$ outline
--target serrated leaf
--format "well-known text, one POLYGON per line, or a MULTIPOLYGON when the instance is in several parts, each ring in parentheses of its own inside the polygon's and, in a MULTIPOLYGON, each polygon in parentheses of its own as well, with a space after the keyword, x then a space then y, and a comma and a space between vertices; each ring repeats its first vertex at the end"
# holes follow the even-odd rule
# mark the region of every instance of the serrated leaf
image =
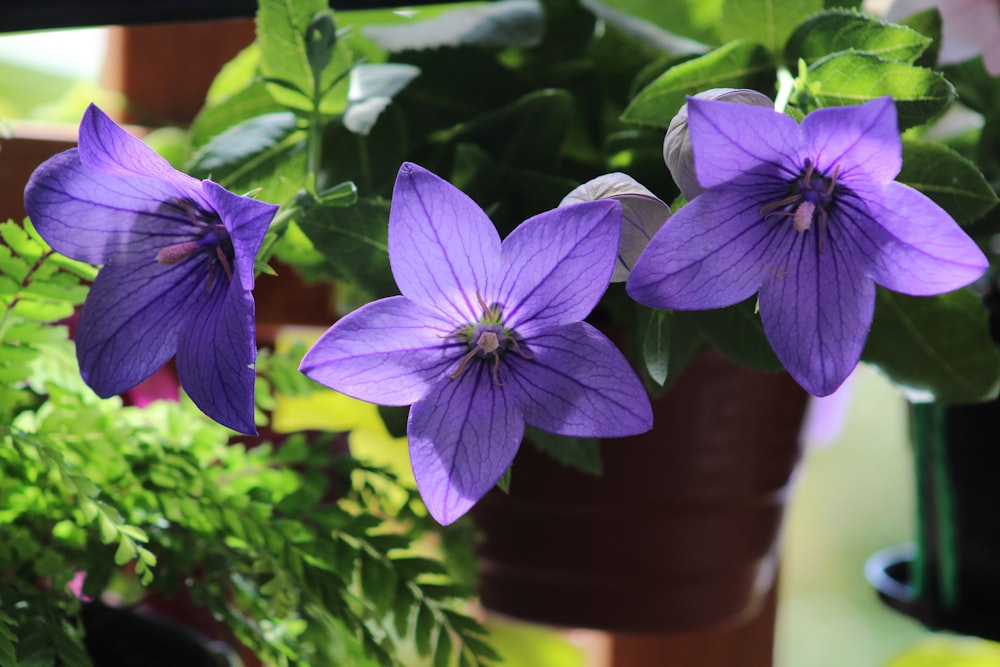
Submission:
POLYGON ((647 311, 648 317, 642 341, 642 357, 648 374, 651 380, 660 386, 664 385, 668 376, 670 353, 670 336, 669 315, 666 311, 655 309, 647 311))
POLYGON ((808 74, 809 84, 815 86, 813 93, 822 106, 839 106, 859 104, 882 96, 891 95, 895 101, 901 130, 925 123, 943 113, 955 98, 955 89, 940 72, 899 62, 885 61, 873 55, 849 52, 832 55, 811 65, 808 74))
POLYGON ((785 53, 787 62, 794 64, 801 58, 810 63, 841 51, 851 51, 878 57, 884 60, 911 64, 931 45, 931 39, 905 26, 890 23, 853 10, 835 9, 814 15, 798 26, 787 42, 785 53))
POLYGON ((8 312, 12 315, 28 320, 39 322, 55 322, 70 317, 74 311, 74 304, 50 302, 28 299, 21 299, 8 312))
POLYGON ((722 8, 723 19, 717 23, 718 33, 723 40, 744 39, 762 44, 772 53, 781 54, 789 35, 805 18, 823 9, 823 0, 724 0, 722 8))
POLYGON ((410 619, 416 612, 416 601, 406 582, 400 582, 397 587, 393 603, 393 621, 395 630, 397 635, 402 638, 408 636, 408 632, 410 625, 410 619))
POLYGON ((594 438, 584 438, 555 435, 528 425, 525 429, 525 440, 529 441, 539 450, 563 464, 589 474, 599 476, 603 471, 600 449, 600 442, 594 438))
POLYGON ((724 45, 702 56, 684 62, 669 69, 640 91, 622 113, 621 119, 625 122, 666 128, 675 114, 686 101, 686 97, 709 89, 725 87, 767 90, 774 80, 774 63, 768 51, 759 44, 747 41, 737 40, 724 45))
POLYGON ((105 544, 109 544, 118 538, 118 528, 104 512, 99 512, 99 526, 101 541, 105 544))
POLYGON ((427 558, 416 556, 407 556, 392 559, 392 565, 402 577, 408 580, 414 580, 423 575, 442 575, 447 573, 447 570, 441 562, 427 558))
POLYGON ((120 533, 129 536, 132 540, 143 543, 148 542, 149 539, 146 533, 139 527, 131 525, 121 525, 118 529, 120 533))
POLYGON ((396 585, 396 575, 382 561, 367 554, 363 553, 360 563, 360 575, 362 590, 366 600, 372 603, 373 607, 379 615, 386 615, 391 609, 393 595, 396 585))
POLYGON ((878 288, 875 317, 862 359, 877 366, 896 384, 914 400, 946 403, 975 402, 994 397, 1000 384, 1000 355, 990 336, 987 312, 977 295, 967 289, 933 297, 911 297, 878 288))
POLYGON ((896 180, 916 189, 928 196, 944 209, 960 224, 965 225, 978 219, 997 204, 999 197, 976 166, 951 148, 939 143, 926 143, 903 139, 903 167, 896 180))

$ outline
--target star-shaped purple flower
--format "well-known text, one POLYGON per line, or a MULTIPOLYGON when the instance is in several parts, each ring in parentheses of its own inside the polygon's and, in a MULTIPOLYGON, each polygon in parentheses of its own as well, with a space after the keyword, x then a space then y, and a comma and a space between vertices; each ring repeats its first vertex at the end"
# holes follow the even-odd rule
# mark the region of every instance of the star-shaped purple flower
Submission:
POLYGON ((277 206, 233 194, 211 181, 199 181, 173 169, 167 162, 91 104, 81 122, 78 147, 52 157, 37 168, 25 189, 25 206, 38 232, 56 251, 77 260, 102 265, 83 306, 75 339, 82 378, 101 397, 115 396, 143 381, 175 355, 180 383, 197 406, 217 422, 244 433, 255 433, 253 400, 256 350, 252 289, 254 260, 277 206))
POLYGON ((444 525, 456 520, 492 488, 513 460, 522 439, 525 422, 557 434, 591 437, 618 437, 646 431, 652 426, 651 406, 643 387, 623 356, 607 338, 581 319, 589 314, 607 288, 614 267, 622 222, 620 205, 613 201, 594 201, 551 210, 522 223, 502 242, 486 214, 462 192, 422 167, 404 163, 395 183, 389 225, 389 252, 392 271, 402 294, 367 304, 334 324, 305 356, 300 369, 312 379, 355 398, 384 405, 412 405, 407 423, 411 463, 420 492, 432 516, 444 525))
POLYGON ((820 396, 832 394, 858 362, 873 318, 876 284, 909 295, 933 295, 957 289, 979 278, 988 266, 985 256, 944 210, 918 191, 893 180, 901 168, 901 143, 893 100, 887 97, 856 106, 819 109, 797 124, 794 119, 765 108, 688 98, 689 126, 698 180, 706 190, 682 208, 659 230, 637 262, 627 283, 627 292, 639 302, 653 307, 681 310, 713 309, 738 303, 757 293, 765 335, 787 370, 807 391, 820 396))

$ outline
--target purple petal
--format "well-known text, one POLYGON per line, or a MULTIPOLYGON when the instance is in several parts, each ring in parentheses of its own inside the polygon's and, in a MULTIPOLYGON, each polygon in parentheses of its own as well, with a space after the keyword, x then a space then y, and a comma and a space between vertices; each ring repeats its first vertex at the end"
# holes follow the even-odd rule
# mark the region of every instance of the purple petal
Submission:
POLYGON ((772 224, 761 220, 759 193, 748 192, 741 188, 728 188, 724 190, 705 192, 681 208, 655 235, 636 263, 626 285, 628 294, 641 303, 652 307, 683 310, 712 309, 739 303, 756 292, 769 269, 766 262, 775 238, 781 231, 780 223, 772 224))
POLYGON ((163 266, 154 261, 155 249, 147 246, 144 255, 137 247, 134 256, 121 255, 120 260, 102 268, 93 284, 82 309, 76 340, 77 353, 83 378, 98 395, 105 397, 116 395, 134 386, 148 377, 174 355, 179 330, 191 315, 191 302, 197 298, 214 301, 214 297, 206 294, 209 271, 206 263, 194 260, 185 261, 171 266, 163 266))
POLYGON ((176 170, 163 158, 137 138, 120 127, 95 105, 91 104, 84 113, 79 130, 79 149, 82 162, 87 169, 115 176, 149 178, 169 182, 182 191, 198 189, 198 181, 176 170))
POLYGON ((876 282, 891 290, 918 296, 944 293, 967 285, 979 278, 988 267, 988 260, 979 248, 943 209, 921 193, 903 184, 892 182, 875 192, 862 194, 860 199, 841 197, 838 201, 838 217, 852 217, 857 231, 851 234, 860 251, 872 258, 871 274, 876 282), (874 223, 864 221, 868 215, 874 223))
POLYGON ((300 370, 310 378, 337 391, 362 400, 383 405, 407 405, 424 397, 457 367, 468 346, 457 339, 450 345, 449 336, 457 327, 437 313, 401 296, 372 302, 350 313, 335 324, 315 343, 302 360, 300 370))
POLYGON ((554 324, 581 320, 590 313, 608 287, 616 259, 622 223, 620 203, 610 200, 581 203, 551 210, 523 222, 504 240, 501 254, 505 271, 499 300, 508 307, 503 313, 505 325, 516 329, 520 323, 533 322, 554 324))
POLYGON ((271 222, 279 206, 232 193, 212 181, 205 180, 201 184, 205 198, 218 215, 229 232, 233 243, 235 268, 240 277, 241 284, 248 290, 252 289, 254 284, 254 261, 271 222))
MULTIPOLYGON (((189 192, 179 190, 173 184, 153 179, 113 176, 93 171, 82 163, 75 148, 48 159, 34 171, 25 189, 25 207, 40 235, 57 251, 74 259, 94 264, 105 264, 115 253, 125 251, 133 244, 171 234, 184 235, 189 218, 182 208, 176 205, 178 199, 200 199, 200 189, 189 192)), ((171 240, 161 240, 160 245, 168 245, 171 240)))
POLYGON ((854 230, 838 228, 830 223, 821 249, 817 249, 817 235, 792 231, 776 237, 781 245, 771 257, 780 257, 760 288, 759 305, 765 333, 779 360, 801 386, 816 396, 825 396, 834 392, 857 365, 870 327, 874 310, 875 284, 866 274, 866 258, 857 255, 850 236, 854 230))
POLYGON ((628 175, 616 172, 603 175, 582 184, 567 195, 558 206, 562 207, 581 202, 605 199, 614 199, 622 205, 622 226, 618 256, 610 282, 625 282, 635 262, 652 237, 670 216, 670 208, 647 189, 628 175))
POLYGON ((794 119, 771 109, 749 105, 688 98, 688 125, 698 181, 705 190, 710 189, 742 177, 751 172, 788 181, 798 175, 797 170, 802 161, 801 153, 802 147, 801 131, 794 119))
POLYGON ((509 353, 504 363, 510 370, 502 375, 505 391, 515 392, 527 423, 547 431, 564 435, 588 437, 619 437, 645 432, 652 427, 652 411, 647 393, 633 370, 617 347, 601 333, 585 322, 576 322, 530 337, 528 343, 533 359, 523 359, 509 353))
POLYGON ((176 366, 180 383, 195 404, 207 415, 222 425, 245 434, 256 434, 254 419, 254 393, 256 346, 253 299, 236 274, 225 290, 218 287, 194 300, 186 326, 182 327, 177 346, 176 366))
POLYGON ((512 462, 523 436, 524 420, 516 406, 509 398, 510 393, 494 385, 489 364, 474 364, 455 380, 444 380, 411 408, 408 424, 408 433, 411 463, 419 491, 431 515, 445 526, 463 515, 486 493, 493 487, 512 462))
POLYGON ((809 153, 820 173, 831 175, 835 165, 839 168, 838 181, 848 185, 856 179, 860 182, 889 183, 899 172, 902 165, 902 147, 897 121, 896 109, 891 97, 882 97, 857 106, 832 107, 816 110, 805 117, 801 127, 809 153))
POLYGON ((500 239, 495 227, 480 207, 461 191, 432 173, 412 163, 404 163, 399 170, 393 193, 388 232, 389 254, 393 274, 401 293, 416 302, 445 313, 449 319, 458 322, 476 322, 483 313, 475 295, 477 290, 490 302, 495 301, 489 282, 498 272, 500 264, 500 239))

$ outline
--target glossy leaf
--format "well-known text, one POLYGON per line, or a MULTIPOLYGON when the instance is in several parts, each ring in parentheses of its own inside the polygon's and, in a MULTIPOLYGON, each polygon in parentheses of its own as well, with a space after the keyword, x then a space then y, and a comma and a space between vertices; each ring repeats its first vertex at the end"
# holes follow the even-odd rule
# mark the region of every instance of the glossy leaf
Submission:
POLYGON ((418 68, 411 65, 388 63, 384 64, 366 64, 358 65, 351 69, 348 97, 348 105, 344 112, 343 123, 352 132, 365 135, 369 134, 381 114, 391 102, 393 97, 409 84, 420 73, 418 68))
POLYGON ((773 80, 774 64, 767 50, 759 44, 746 41, 734 41, 701 56, 672 67, 639 92, 623 112, 621 119, 626 122, 666 128, 675 114, 685 102, 686 96, 693 95, 708 89, 727 87, 766 90, 773 80))
POLYGON ((878 57, 884 60, 912 63, 931 45, 931 39, 906 26, 891 24, 859 12, 840 9, 823 12, 809 18, 797 27, 789 39, 785 51, 786 61, 792 65, 801 58, 810 63, 837 52, 850 51, 878 57))
POLYGON ((1000 382, 1000 357, 988 331, 987 313, 979 298, 969 290, 961 290, 934 297, 912 297, 894 293, 878 288, 874 321, 862 359, 877 366, 913 400, 949 403, 981 401, 995 396, 1000 382))
POLYGON ((955 98, 955 89, 939 72, 902 63, 886 61, 872 55, 848 52, 836 54, 815 63, 809 67, 809 82, 816 86, 813 91, 821 106, 838 106, 858 104, 890 94, 895 99, 900 129, 922 124, 942 114, 955 98))
POLYGON ((965 225, 978 219, 997 204, 999 197, 976 166, 951 148, 939 143, 926 143, 903 139, 903 166, 897 180, 921 191, 943 208, 960 224, 965 225))
POLYGON ((230 128, 210 141, 196 152, 187 168, 189 173, 198 178, 210 178, 231 191, 246 192, 259 188, 258 198, 265 201, 286 202, 301 186, 302 175, 305 171, 305 146, 306 132, 298 127, 295 115, 290 112, 276 112, 248 119, 230 128))

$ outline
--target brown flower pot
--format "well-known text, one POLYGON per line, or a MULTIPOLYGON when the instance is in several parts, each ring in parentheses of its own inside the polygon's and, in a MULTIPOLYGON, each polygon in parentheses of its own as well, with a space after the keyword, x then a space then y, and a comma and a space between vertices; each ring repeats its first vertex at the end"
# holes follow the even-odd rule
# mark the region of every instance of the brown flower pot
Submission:
POLYGON ((704 628, 747 620, 760 608, 774 582, 778 558, 778 541, 790 480, 800 458, 799 432, 808 396, 786 373, 772 374, 745 369, 711 351, 693 362, 654 404, 654 429, 646 434, 602 443, 604 474, 598 478, 564 466, 529 446, 522 447, 514 463, 510 495, 494 490, 474 509, 474 517, 486 536, 479 553, 479 592, 484 606, 492 611, 540 623, 623 632, 666 632, 704 628))

